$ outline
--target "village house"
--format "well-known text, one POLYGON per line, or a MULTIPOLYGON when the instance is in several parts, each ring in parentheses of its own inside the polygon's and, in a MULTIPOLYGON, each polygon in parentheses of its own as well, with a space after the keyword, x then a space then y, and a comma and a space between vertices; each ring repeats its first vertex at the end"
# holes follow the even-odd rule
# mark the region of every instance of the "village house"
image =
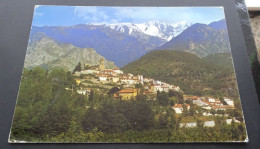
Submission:
POLYGON ((227 105, 223 105, 221 106, 212 106, 212 109, 218 111, 219 110, 223 110, 224 111, 228 109, 234 109, 234 107, 227 105))
POLYGON ((85 95, 87 92, 87 90, 77 90, 77 93, 80 94, 85 95))
POLYGON ((154 79, 146 78, 144 78, 143 81, 144 83, 153 84, 154 84, 154 79))
POLYGON ((123 74, 123 71, 116 67, 116 68, 113 69, 114 72, 118 74, 123 74))
POLYGON ((194 104, 195 104, 199 106, 206 106, 209 104, 207 103, 199 98, 200 97, 195 97, 193 101, 192 99, 193 103, 194 104))
POLYGON ((234 106, 234 101, 228 98, 224 97, 224 101, 228 104, 227 105, 235 107, 234 106))
POLYGON ((75 78, 76 84, 79 85, 80 84, 82 80, 79 78, 75 78))
POLYGON ((163 90, 163 88, 159 85, 153 85, 154 90, 152 91, 156 92, 158 91, 162 92, 163 90))
POLYGON ((180 122, 179 127, 183 127, 190 128, 198 126, 197 125, 197 123, 195 122, 192 122, 188 123, 181 123, 180 122))
POLYGON ((204 101, 204 102, 209 105, 212 106, 222 106, 223 104, 219 99, 211 98, 213 97, 211 97, 205 98, 208 100, 204 101))
POLYGON ((180 88, 177 86, 175 86, 171 88, 173 89, 173 90, 178 92, 182 92, 180 88))
POLYGON ((213 97, 209 97, 207 98, 208 102, 216 102, 214 98, 213 97))
POLYGON ((81 72, 77 72, 77 71, 72 75, 79 77, 81 74, 81 72))
POLYGON ((154 83, 156 85, 162 85, 162 82, 158 80, 155 80, 154 83))
POLYGON ((132 85, 133 84, 138 84, 138 78, 137 77, 130 74, 126 74, 128 75, 122 75, 120 79, 121 82, 132 85))
POLYGON ((215 125, 215 121, 205 121, 204 123, 204 127, 214 127, 215 125))
POLYGON ((108 79, 107 75, 103 74, 98 74, 100 75, 95 75, 97 76, 99 81, 102 82, 109 80, 108 79))
POLYGON ((110 79, 110 81, 114 83, 118 83, 120 80, 120 78, 116 76, 111 76, 110 79))
MULTIPOLYGON (((183 104, 175 104, 172 108, 174 109, 176 114, 182 114, 183 110, 183 104)), ((190 105, 186 104, 185 105, 187 108, 187 110, 190 110, 190 105)))
MULTIPOLYGON (((100 72, 98 70, 94 70, 88 69, 90 70, 83 70, 79 73, 84 74, 98 74, 100 72)), ((76 73, 77 73, 77 72, 76 71, 76 73)))
POLYGON ((211 110, 212 108, 212 107, 208 105, 205 105, 201 107, 206 110, 211 110))
POLYGON ((144 80, 143 75, 137 75, 139 81, 142 85, 144 82, 144 80))
POLYGON ((120 98, 124 100, 126 100, 134 98, 138 95, 138 90, 136 89, 123 89, 118 92, 114 94, 114 98, 120 98))

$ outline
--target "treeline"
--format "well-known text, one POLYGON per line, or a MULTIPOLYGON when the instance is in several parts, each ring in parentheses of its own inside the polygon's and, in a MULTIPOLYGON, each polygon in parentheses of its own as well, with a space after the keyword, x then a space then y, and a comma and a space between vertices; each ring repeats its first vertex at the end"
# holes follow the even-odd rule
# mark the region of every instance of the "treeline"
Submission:
POLYGON ((176 119, 174 111, 171 107, 171 104, 183 102, 181 95, 178 95, 173 92, 167 94, 163 92, 157 95, 158 100, 146 100, 146 96, 140 94, 134 99, 127 101, 114 99, 106 93, 102 94, 95 90, 91 90, 90 94, 82 95, 76 94, 76 85, 70 72, 66 72, 61 69, 55 69, 49 72, 38 67, 31 70, 24 69, 17 103, 11 133, 11 140, 19 140, 31 142, 174 142, 197 141, 220 141, 245 140, 245 129, 243 124, 237 124, 227 125, 221 119, 218 123, 217 127, 211 128, 205 128, 201 125, 196 128, 180 128, 181 118, 176 119))

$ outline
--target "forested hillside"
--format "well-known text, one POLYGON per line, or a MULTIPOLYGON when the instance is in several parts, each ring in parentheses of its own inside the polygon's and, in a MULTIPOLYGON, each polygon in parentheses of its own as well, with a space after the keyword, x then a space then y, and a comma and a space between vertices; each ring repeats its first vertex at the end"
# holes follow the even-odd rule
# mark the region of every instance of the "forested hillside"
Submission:
POLYGON ((228 96, 237 97, 238 95, 235 76, 233 69, 233 65, 232 61, 231 54, 224 54, 222 53, 218 54, 210 55, 204 58, 200 58, 194 54, 179 51, 167 50, 157 50, 149 53, 145 55, 136 61, 129 64, 122 68, 126 72, 136 74, 142 74, 145 76, 164 81, 167 83, 173 84, 179 86, 183 90, 185 94, 191 94, 199 96, 207 96, 205 95, 220 97, 224 96, 228 96))

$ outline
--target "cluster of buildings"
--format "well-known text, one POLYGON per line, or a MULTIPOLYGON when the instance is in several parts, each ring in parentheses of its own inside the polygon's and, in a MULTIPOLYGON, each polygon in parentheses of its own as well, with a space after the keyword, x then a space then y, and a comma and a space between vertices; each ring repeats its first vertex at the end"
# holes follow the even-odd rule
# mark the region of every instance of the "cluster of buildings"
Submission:
MULTIPOLYGON (((211 110, 220 111, 218 110, 226 111, 228 109, 234 109, 234 101, 226 97, 222 98, 225 103, 223 103, 219 100, 221 99, 217 99, 212 97, 206 97, 190 96, 186 96, 188 95, 184 96, 184 100, 191 100, 193 104, 194 104, 201 107, 206 110, 211 110)), ((177 104, 172 107, 178 115, 182 113, 184 104, 177 104)), ((203 115, 208 116, 212 115, 209 113, 203 113, 203 115)), ((187 110, 190 110, 190 105, 186 104, 185 105, 187 106, 187 110)))
MULTIPOLYGON (((158 91, 163 91, 167 92, 170 90, 178 91, 179 92, 181 91, 179 87, 169 84, 166 83, 161 81, 143 77, 143 75, 134 75, 129 73, 124 75, 123 71, 118 68, 110 69, 106 69, 104 64, 104 60, 102 57, 99 64, 100 65, 92 66, 85 64, 83 70, 75 72, 74 76, 75 76, 79 77, 74 79, 78 85, 85 79, 81 78, 78 78, 82 75, 93 75, 99 83, 105 84, 108 83, 112 83, 118 85, 123 85, 125 89, 122 90, 115 94, 114 97, 117 98, 119 97, 123 99, 129 99, 134 97, 137 96, 137 95, 139 91, 135 87, 136 84, 141 84, 144 89, 144 94, 155 93, 158 91)), ((79 91, 80 93, 85 94, 85 92, 81 91, 79 91)))

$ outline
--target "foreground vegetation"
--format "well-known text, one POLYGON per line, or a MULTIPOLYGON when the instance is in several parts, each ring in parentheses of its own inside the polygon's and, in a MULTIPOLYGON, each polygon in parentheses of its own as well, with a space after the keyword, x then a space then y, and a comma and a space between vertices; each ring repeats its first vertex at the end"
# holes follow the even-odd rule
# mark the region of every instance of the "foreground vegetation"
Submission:
MULTIPOLYGON (((31 70, 24 69, 13 123, 11 131, 11 141, 17 140, 31 142, 192 142, 203 141, 207 142, 226 141, 244 141, 246 137, 244 123, 234 123, 227 125, 222 117, 213 117, 216 123, 216 127, 207 128, 203 126, 199 113, 194 112, 194 110, 184 111, 182 115, 177 116, 171 106, 176 103, 184 102, 180 94, 167 94, 164 92, 157 94, 156 100, 147 100, 146 95, 139 95, 134 99, 127 101, 115 99, 111 96, 111 91, 107 93, 101 93, 93 89, 89 94, 81 95, 76 93, 76 84, 70 72, 66 72, 61 69, 55 69, 49 72, 38 67, 31 70), (179 127, 179 124, 185 119, 190 119, 191 115, 197 122, 197 127, 191 128, 179 127), (64 88, 72 88, 72 90, 67 90, 64 88)), ((242 117, 241 111, 236 117, 242 117)))

